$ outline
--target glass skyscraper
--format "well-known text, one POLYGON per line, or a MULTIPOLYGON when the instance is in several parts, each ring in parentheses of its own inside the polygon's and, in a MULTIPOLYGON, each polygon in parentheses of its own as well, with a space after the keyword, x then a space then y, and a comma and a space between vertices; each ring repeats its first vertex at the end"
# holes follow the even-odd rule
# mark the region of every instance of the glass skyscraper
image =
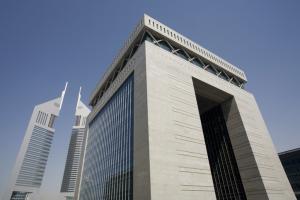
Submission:
POLYGON ((99 82, 90 98, 91 112, 87 120, 87 134, 83 142, 84 146, 81 158, 79 181, 76 187, 75 200, 193 200, 197 199, 214 200, 292 200, 296 199, 280 161, 253 94, 246 90, 247 79, 245 73, 240 69, 151 17, 144 15, 135 28, 129 38, 99 82))
POLYGON ((8 190, 4 195, 3 200, 39 200, 39 189, 42 183, 47 162, 55 130, 54 127, 54 121, 59 115, 62 105, 67 85, 67 83, 61 95, 61 96, 55 99, 35 106, 30 120, 19 152, 12 173, 8 190))
POLYGON ((86 131, 85 130, 86 121, 87 117, 90 112, 89 108, 81 101, 81 87, 80 89, 76 106, 75 117, 75 123, 72 129, 72 132, 69 145, 67 157, 65 167, 62 183, 60 192, 65 196, 67 200, 69 200, 73 199, 79 168, 80 160, 80 156, 82 151, 83 143, 83 139, 85 135, 86 131))

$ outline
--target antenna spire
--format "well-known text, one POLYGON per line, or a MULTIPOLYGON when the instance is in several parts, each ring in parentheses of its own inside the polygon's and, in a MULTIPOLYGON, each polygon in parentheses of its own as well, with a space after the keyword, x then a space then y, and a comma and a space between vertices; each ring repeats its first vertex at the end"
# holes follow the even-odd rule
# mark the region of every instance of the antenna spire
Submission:
POLYGON ((81 99, 81 93, 82 87, 80 86, 78 94, 77 105, 76 107, 80 106, 79 105, 79 103, 81 99))
POLYGON ((61 109, 64 98, 65 94, 68 84, 68 82, 66 82, 65 85, 65 87, 63 91, 62 92, 61 96, 60 109, 61 109))

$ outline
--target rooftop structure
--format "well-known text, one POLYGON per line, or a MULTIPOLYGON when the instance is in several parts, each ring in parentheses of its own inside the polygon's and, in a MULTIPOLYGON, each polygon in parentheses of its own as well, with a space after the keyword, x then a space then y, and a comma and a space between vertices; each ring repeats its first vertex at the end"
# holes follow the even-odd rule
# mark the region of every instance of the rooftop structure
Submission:
POLYGON ((196 43, 158 21, 145 14, 136 27, 118 54, 113 60, 113 62, 100 80, 90 98, 90 105, 94 106, 98 100, 102 97, 109 86, 114 81, 118 74, 124 67, 140 45, 145 37, 150 40, 155 44, 177 55, 202 68, 231 83, 243 88, 247 80, 245 73, 242 70, 223 59, 196 43))

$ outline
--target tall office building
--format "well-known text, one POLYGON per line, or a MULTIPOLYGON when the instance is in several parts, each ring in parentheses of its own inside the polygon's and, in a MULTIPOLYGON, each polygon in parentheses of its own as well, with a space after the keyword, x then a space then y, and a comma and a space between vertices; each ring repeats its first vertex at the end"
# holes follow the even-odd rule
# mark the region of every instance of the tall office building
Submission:
POLYGON ((39 191, 43 178, 53 138, 55 132, 54 125, 55 120, 59 115, 62 105, 67 86, 67 82, 65 88, 62 92, 61 96, 57 98, 35 106, 32 114, 20 149, 14 166, 9 184, 9 187, 3 199, 4 200, 39 200, 39 191))
POLYGON ((87 117, 90 112, 89 108, 81 101, 81 88, 80 88, 76 107, 75 116, 75 124, 72 129, 71 139, 70 140, 67 158, 65 166, 64 174, 61 187, 61 192, 65 196, 67 200, 69 200, 73 199, 74 195, 75 187, 78 173, 80 160, 80 156, 82 149, 83 138, 85 133, 85 129, 86 121, 87 117))
POLYGON ((279 157, 284 168, 291 185, 297 198, 297 200, 300 200, 300 148, 295 148, 297 149, 294 149, 286 151, 279 153, 279 157))
POLYGON ((76 191, 76 198, 80 200, 100 200, 109 199, 120 200, 193 200, 197 199, 214 200, 236 199, 261 200, 294 200, 295 197, 276 152, 270 136, 254 97, 244 86, 247 81, 245 72, 149 16, 145 15, 138 24, 121 50, 98 84, 90 99, 92 110, 88 118, 87 127, 88 131, 85 141, 85 151, 81 168, 80 182, 76 191))

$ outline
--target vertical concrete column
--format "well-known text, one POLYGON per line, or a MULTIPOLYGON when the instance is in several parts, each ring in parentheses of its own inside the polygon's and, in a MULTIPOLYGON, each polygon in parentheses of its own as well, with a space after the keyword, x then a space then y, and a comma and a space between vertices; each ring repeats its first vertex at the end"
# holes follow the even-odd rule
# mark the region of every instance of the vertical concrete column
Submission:
POLYGON ((222 104, 224 115, 226 120, 227 126, 234 152, 237 162, 247 197, 249 200, 266 199, 278 200, 283 199, 295 199, 290 185, 285 175, 268 131, 265 124, 255 100, 253 96, 250 94, 242 97, 236 96, 222 104))
POLYGON ((148 121, 147 93, 146 76, 145 51, 145 46, 143 45, 139 51, 139 56, 137 56, 138 60, 134 72, 134 156, 133 179, 133 200, 151 200, 150 179, 150 171, 149 148, 148 121))
POLYGON ((228 131, 233 148, 235 156, 240 173, 243 184, 248 200, 255 199, 268 199, 263 182, 262 182, 255 158, 249 142, 248 137, 241 118, 234 98, 232 98, 222 104, 222 107, 227 126, 228 131))

